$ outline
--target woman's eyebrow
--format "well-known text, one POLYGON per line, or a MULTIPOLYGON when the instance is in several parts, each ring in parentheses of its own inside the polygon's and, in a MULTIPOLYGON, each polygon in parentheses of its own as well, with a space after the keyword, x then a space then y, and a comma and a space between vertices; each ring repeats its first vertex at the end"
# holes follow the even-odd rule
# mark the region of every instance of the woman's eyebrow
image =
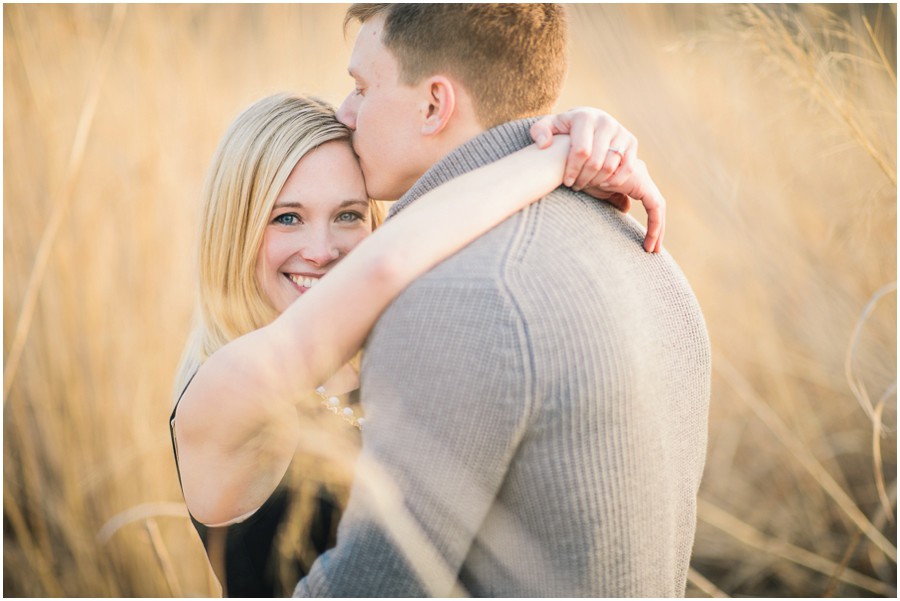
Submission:
MULTIPOLYGON (((353 205, 360 205, 368 208, 369 201, 360 199, 342 200, 337 207, 342 208, 353 205)), ((297 201, 282 201, 276 203, 273 208, 292 208, 301 209, 305 208, 303 204, 297 201)))
POLYGON ((276 202, 273 208, 296 208, 300 209, 304 208, 301 202, 294 201, 280 201, 276 202))
POLYGON ((354 199, 356 200, 346 200, 341 202, 339 206, 342 208, 347 206, 356 205, 361 205, 368 209, 369 204, 369 200, 354 199))

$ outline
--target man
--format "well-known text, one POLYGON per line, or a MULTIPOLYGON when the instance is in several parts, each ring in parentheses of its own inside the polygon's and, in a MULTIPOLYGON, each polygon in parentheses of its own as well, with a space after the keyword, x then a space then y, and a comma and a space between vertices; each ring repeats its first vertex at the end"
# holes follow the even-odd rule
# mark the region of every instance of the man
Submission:
MULTIPOLYGON (((695 525, 696 497, 705 455, 710 356, 704 321, 690 288, 670 256, 640 251, 641 231, 631 218, 564 187, 500 225, 416 281, 386 311, 368 338, 361 376, 362 404, 367 416, 357 480, 339 530, 337 547, 322 555, 294 592, 298 596, 645 596, 683 596, 695 525)), ((399 199, 391 213, 407 210, 426 190, 530 144, 531 117, 550 112, 564 79, 566 34, 562 10, 553 5, 353 5, 347 16, 362 22, 349 67, 357 87, 339 110, 339 118, 351 128, 371 196, 399 199)))

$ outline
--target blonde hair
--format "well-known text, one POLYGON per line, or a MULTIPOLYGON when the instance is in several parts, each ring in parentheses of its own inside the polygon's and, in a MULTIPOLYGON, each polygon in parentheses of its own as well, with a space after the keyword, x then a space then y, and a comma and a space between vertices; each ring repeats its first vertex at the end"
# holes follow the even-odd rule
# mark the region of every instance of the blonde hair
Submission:
MULTIPOLYGON (((279 315, 261 289, 256 274, 256 265, 266 226, 274 204, 293 168, 310 151, 327 142, 338 140, 349 141, 349 130, 336 119, 333 107, 318 99, 281 94, 265 98, 255 103, 238 116, 228 129, 215 152, 203 188, 199 241, 198 315, 193 331, 183 354, 176 379, 174 394, 178 397, 200 365, 214 352, 232 340, 268 324, 279 315)), ((371 220, 374 228, 383 219, 383 211, 377 203, 370 201, 371 220)))

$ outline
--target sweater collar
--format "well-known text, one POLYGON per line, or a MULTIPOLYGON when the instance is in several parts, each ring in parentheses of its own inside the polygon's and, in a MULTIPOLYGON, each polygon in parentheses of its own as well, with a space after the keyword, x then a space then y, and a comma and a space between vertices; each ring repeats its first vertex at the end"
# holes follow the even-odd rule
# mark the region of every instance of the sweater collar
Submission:
POLYGON ((427 192, 454 178, 504 157, 533 143, 530 134, 530 127, 539 117, 532 117, 502 124, 487 131, 464 143, 434 165, 419 178, 416 182, 390 209, 389 218, 393 216, 427 192))

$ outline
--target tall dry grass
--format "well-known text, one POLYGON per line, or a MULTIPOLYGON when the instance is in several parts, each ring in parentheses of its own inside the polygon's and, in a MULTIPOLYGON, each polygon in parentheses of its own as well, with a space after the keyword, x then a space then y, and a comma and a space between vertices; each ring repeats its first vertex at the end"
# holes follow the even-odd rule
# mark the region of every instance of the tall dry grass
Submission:
MULTIPOLYGON (((709 450, 688 594, 695 595, 859 596, 896 594, 896 6, 577 6, 573 7, 571 72, 560 108, 587 103, 607 108, 639 136, 642 154, 670 203, 667 247, 683 267, 704 307, 715 352, 709 450)), ((194 231, 201 178, 218 138, 239 110, 264 94, 285 90, 315 93, 337 103, 350 84, 344 70, 351 45, 341 37, 342 6, 4 5, 4 595, 131 596, 205 595, 218 593, 181 503, 166 426, 171 379, 191 318, 194 231)))

